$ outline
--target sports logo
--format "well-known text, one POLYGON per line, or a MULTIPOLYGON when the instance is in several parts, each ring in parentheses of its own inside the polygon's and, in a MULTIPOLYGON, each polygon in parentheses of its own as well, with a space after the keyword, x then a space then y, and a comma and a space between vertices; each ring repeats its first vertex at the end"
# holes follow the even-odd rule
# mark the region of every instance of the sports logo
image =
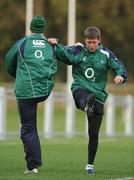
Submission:
POLYGON ((82 61, 86 62, 87 61, 87 57, 83 57, 82 60, 82 61))
POLYGON ((38 46, 45 46, 45 41, 43 40, 34 40, 32 41, 33 45, 38 46))
POLYGON ((100 62, 101 64, 105 64, 104 60, 101 60, 100 62))
POLYGON ((91 68, 87 68, 85 72, 85 74, 86 78, 91 79, 93 81, 95 81, 94 70, 91 68))
POLYGON ((42 56, 43 55, 41 50, 37 50, 36 52, 35 50, 35 57, 37 58, 41 58, 42 56))

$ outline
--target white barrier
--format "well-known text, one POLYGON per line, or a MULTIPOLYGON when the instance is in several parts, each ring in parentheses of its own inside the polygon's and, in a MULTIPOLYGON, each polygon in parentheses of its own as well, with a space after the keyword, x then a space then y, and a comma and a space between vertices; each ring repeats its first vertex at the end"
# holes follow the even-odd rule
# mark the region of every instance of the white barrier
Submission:
POLYGON ((68 137, 72 137, 74 134, 75 128, 74 130, 75 116, 75 111, 74 113, 75 109, 74 102, 72 96, 70 95, 68 95, 67 99, 66 114, 66 121, 65 128, 66 136, 68 137))
POLYGON ((109 96, 107 100, 106 113, 106 135, 111 136, 115 135, 114 134, 114 132, 115 126, 114 128, 115 124, 115 96, 114 96, 111 94, 109 94, 109 96))
POLYGON ((65 131, 66 137, 72 137, 74 133, 74 128, 75 116, 74 118, 75 113, 74 110, 75 112, 74 102, 72 96, 68 96, 62 93, 58 93, 58 92, 56 93, 51 93, 51 96, 45 101, 44 106, 44 128, 43 133, 44 137, 49 138, 53 135, 53 130, 54 118, 54 106, 55 102, 60 102, 62 101, 66 103, 66 112, 65 131))
POLYGON ((44 133, 44 137, 49 138, 52 136, 53 128, 53 122, 54 108, 54 98, 52 93, 46 101, 44 108, 44 128, 43 128, 44 130, 43 135, 44 133))
MULTIPOLYGON (((87 120, 86 123, 86 128, 81 132, 76 132, 75 127, 75 109, 73 99, 72 97, 68 98, 67 93, 63 92, 53 92, 49 98, 45 101, 44 114, 43 135, 48 138, 52 137, 54 135, 64 135, 67 137, 71 137, 78 134, 85 135, 83 134, 87 135, 87 120), (65 130, 64 128, 62 132, 55 132, 54 127, 54 108, 56 104, 57 106, 57 102, 61 102, 65 104, 65 107, 68 103, 68 111, 66 108, 65 121, 65 130)), ((119 135, 118 134, 115 129, 116 117, 115 111, 117 106, 123 107, 121 113, 123 114, 124 132, 120 132, 123 134, 121 135, 130 136, 134 135, 134 98, 132 95, 120 96, 115 96, 111 94, 110 94, 107 100, 106 104, 105 115, 106 119, 105 130, 104 135, 111 136, 119 135)), ((10 132, 6 132, 6 117, 7 109, 6 104, 9 98, 10 100, 15 98, 13 95, 13 91, 2 87, 0 89, 0 140, 5 139, 7 134, 10 132)), ((15 136, 15 132, 11 132, 9 133, 15 136)))
MULTIPOLYGON (((123 106, 122 101, 120 102, 118 102, 118 98, 115 96, 111 94, 109 94, 106 105, 106 118, 105 131, 105 135, 109 136, 113 136, 116 135, 115 128, 115 121, 116 117, 115 116, 115 109, 117 105, 123 106)), ((125 121, 124 134, 127 135, 134 135, 133 128, 134 119, 133 116, 133 96, 129 95, 128 94, 125 98, 124 95, 122 99, 125 99, 124 103, 126 103, 125 108, 123 113, 126 120, 125 121)), ((75 129, 75 115, 74 111, 75 109, 72 97, 70 100, 68 97, 62 97, 64 102, 68 104, 68 106, 66 107, 71 108, 66 111, 67 113, 66 114, 65 133, 66 137, 71 137, 75 135, 76 134, 75 129)), ((45 113, 46 114, 44 119, 46 121, 45 124, 44 128, 45 130, 45 134, 44 132, 45 137, 48 137, 52 136, 53 132, 52 131, 52 122, 51 115, 53 118, 53 109, 54 109, 51 103, 54 102, 53 99, 55 99, 55 98, 51 96, 51 97, 48 102, 47 100, 46 102, 46 106, 45 113), (48 107, 51 107, 51 112, 50 110, 48 107), (51 101, 53 102, 50 103, 50 101, 51 101)), ((86 122, 86 126, 85 135, 87 135, 87 120, 86 122)))
POLYGON ((0 140, 2 140, 6 138, 6 108, 7 110, 6 105, 6 92, 4 87, 0 87, 0 140))
POLYGON ((124 121, 125 125, 125 135, 132 135, 133 131, 133 126, 134 112, 134 101, 132 96, 131 95, 127 95, 125 98, 125 112, 124 117, 125 117, 124 121))

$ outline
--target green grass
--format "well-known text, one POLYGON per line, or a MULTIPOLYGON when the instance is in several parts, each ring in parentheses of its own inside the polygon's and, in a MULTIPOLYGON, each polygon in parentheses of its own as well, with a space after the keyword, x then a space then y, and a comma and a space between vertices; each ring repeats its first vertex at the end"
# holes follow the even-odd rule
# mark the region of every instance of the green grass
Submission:
MULTIPOLYGON (((85 173, 85 167, 87 159, 87 138, 78 136, 73 138, 57 137, 59 136, 49 139, 45 139, 41 138, 42 155, 44 164, 40 169, 39 174, 29 175, 24 175, 23 172, 25 169, 25 164, 23 148, 21 141, 16 137, 9 137, 4 141, 0 141, 0 180, 65 180, 85 180, 89 179, 98 180, 109 180, 120 179, 125 180, 125 178, 134 178, 134 137, 128 137, 118 136, 120 137, 107 138, 104 136, 100 136, 100 143, 95 162, 95 168, 96 172, 95 175, 90 176, 85 173)), ((19 123, 19 115, 17 111, 17 107, 15 101, 9 100, 7 106, 7 131, 19 131, 20 124, 19 123)), ((57 103, 54 110, 54 131, 57 132, 61 131, 62 133, 65 129, 65 104, 57 103)), ((78 132, 82 131, 83 132, 85 131, 86 121, 85 113, 81 111, 76 110, 75 125, 75 130, 78 132)), ((124 124, 122 120, 122 110, 119 106, 116 110, 116 121, 115 128, 117 132, 122 133, 124 129, 124 124)), ((41 103, 38 108, 38 130, 43 132, 43 110, 45 104, 41 103)), ((105 116, 104 116, 101 128, 101 133, 105 133, 105 116)))
POLYGON ((45 139, 41 138, 42 154, 44 164, 39 170, 38 174, 27 175, 23 174, 25 167, 24 155, 23 150, 22 144, 20 140, 15 138, 9 138, 4 141, 0 141, 0 180, 61 180, 85 180, 89 179, 98 180, 105 180, 124 179, 130 177, 134 179, 134 138, 129 137, 123 138, 125 137, 115 138, 100 138, 100 142, 98 151, 95 162, 95 168, 96 172, 95 175, 90 175, 86 174, 85 170, 84 170, 87 158, 87 138, 85 137, 70 138, 72 139, 64 138, 59 138, 45 139))

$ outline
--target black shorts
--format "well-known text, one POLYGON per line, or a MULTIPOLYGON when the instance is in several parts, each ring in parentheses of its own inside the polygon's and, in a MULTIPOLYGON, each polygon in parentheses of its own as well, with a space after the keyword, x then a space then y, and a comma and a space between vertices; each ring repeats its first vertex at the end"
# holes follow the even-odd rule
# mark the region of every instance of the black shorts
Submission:
MULTIPOLYGON (((73 97, 77 108, 83 110, 83 112, 87 101, 88 96, 92 93, 84 89, 80 88, 79 88, 73 91, 73 97)), ((94 107, 93 109, 94 113, 103 114, 104 112, 104 105, 99 102, 95 100, 94 107)))

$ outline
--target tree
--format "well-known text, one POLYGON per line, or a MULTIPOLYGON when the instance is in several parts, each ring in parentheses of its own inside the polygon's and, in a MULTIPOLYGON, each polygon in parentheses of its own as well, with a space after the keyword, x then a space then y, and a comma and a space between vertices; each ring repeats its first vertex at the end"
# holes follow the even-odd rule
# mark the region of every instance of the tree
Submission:
POLYGON ((0 3, 0 14, 2 18, 1 17, 0 28, 1 41, 0 46, 0 54, 1 62, 0 60, 1 73, 0 80, 5 81, 9 79, 11 77, 4 74, 6 74, 5 72, 4 63, 5 55, 8 49, 17 39, 22 37, 23 35, 24 37, 25 29, 25 3, 21 1, 13 0, 12 1, 8 0, 1 0, 0 3))
POLYGON ((80 20, 79 21, 79 31, 77 35, 77 37, 81 37, 80 39, 82 42, 82 37, 80 34, 82 30, 81 31, 82 23, 83 23, 83 31, 85 27, 85 23, 87 23, 86 26, 96 26, 100 28, 102 32, 102 39, 103 43, 115 52, 118 56, 122 58, 122 59, 126 65, 129 72, 129 76, 131 73, 131 79, 134 74, 133 65, 134 54, 132 52, 134 51, 132 50, 134 43, 133 34, 134 14, 133 12, 134 6, 133 0, 113 0, 112 2, 108 0, 102 0, 104 1, 98 0, 94 0, 88 1, 86 4, 86 0, 85 1, 86 6, 89 7, 88 11, 83 12, 84 6, 83 8, 84 1, 79 0, 77 12, 81 12, 81 8, 83 13, 79 13, 78 16, 80 20), (81 21, 84 19, 84 22, 81 21), (81 23, 81 28, 80 26, 81 23))
MULTIPOLYGON (((109 47, 116 55, 122 59, 127 66, 129 73, 129 79, 133 80, 134 72, 133 68, 134 64, 133 58, 134 59, 133 49, 134 43, 133 35, 134 13, 133 14, 134 5, 133 0, 96 0, 76 0, 77 6, 76 33, 77 31, 76 37, 77 41, 83 42, 83 33, 84 29, 88 26, 96 26, 100 28, 102 32, 102 40, 103 44, 109 47)), ((4 70, 4 57, 9 47, 18 39, 19 39, 25 35, 25 9, 26 1, 10 0, 0 0, 0 15, 1 19, 0 30, 1 37, 0 50, 0 54, 1 62, 0 60, 1 73, 0 80, 5 81, 11 80, 11 79, 4 70)), ((68 4, 68 0, 34 0, 35 4, 34 9, 34 15, 43 15, 47 22, 46 27, 46 31, 45 35, 48 37, 54 37, 58 38, 60 43, 67 44, 67 18, 68 4)), ((58 74, 57 74, 56 78, 60 80, 65 81, 66 77, 66 66, 59 64, 58 74), (63 76, 63 71, 65 72, 63 76)))

